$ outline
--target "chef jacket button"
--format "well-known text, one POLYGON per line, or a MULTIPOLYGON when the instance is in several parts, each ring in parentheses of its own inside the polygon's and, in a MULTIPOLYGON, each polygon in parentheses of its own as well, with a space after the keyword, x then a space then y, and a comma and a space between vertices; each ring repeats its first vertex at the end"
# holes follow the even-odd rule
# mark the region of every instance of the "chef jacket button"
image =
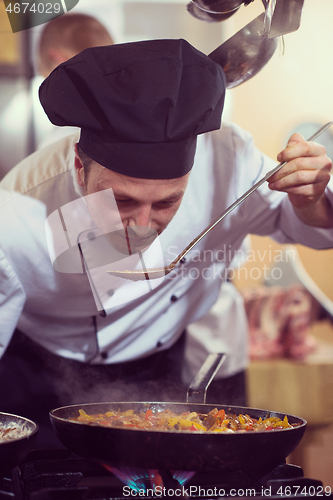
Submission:
POLYGON ((112 297, 114 295, 114 291, 115 290, 111 289, 107 291, 107 295, 110 297, 112 297))
POLYGON ((172 295, 170 300, 172 301, 170 302, 175 302, 179 299, 178 298, 176 295, 172 295))
POLYGON ((95 239, 95 233, 93 232, 89 232, 88 235, 87 234, 89 240, 91 240, 95 239))
POLYGON ((162 347, 162 345, 163 345, 161 341, 158 341, 156 345, 156 347, 159 347, 157 348, 162 347))
POLYGON ((101 353, 101 357, 104 359, 107 359, 108 355, 108 353, 104 351, 101 353))

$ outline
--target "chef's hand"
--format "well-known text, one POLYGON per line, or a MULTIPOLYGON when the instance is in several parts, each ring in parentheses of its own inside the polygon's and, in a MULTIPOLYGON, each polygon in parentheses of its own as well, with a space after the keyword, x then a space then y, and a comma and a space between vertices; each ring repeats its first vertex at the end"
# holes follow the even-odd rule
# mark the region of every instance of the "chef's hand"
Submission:
POLYGON ((309 225, 320 227, 333 227, 333 209, 325 194, 325 189, 330 179, 330 171, 332 166, 332 162, 326 155, 326 149, 321 145, 314 142, 306 142, 301 135, 296 133, 291 136, 285 149, 278 154, 277 158, 279 162, 288 162, 284 167, 269 179, 269 188, 273 190, 282 191, 287 193, 296 213, 301 220, 309 225))

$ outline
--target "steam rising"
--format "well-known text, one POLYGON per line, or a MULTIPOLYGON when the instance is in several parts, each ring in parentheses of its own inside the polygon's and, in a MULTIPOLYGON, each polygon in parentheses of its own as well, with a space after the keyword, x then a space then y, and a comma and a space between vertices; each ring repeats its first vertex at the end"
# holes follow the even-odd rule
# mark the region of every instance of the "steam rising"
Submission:
POLYGON ((148 360, 147 370, 136 370, 131 373, 121 373, 121 368, 113 365, 89 365, 69 360, 62 360, 60 357, 58 371, 57 384, 54 389, 58 397, 59 406, 84 403, 112 402, 161 401, 176 401, 185 402, 186 394, 186 389, 181 387, 179 382, 180 378, 175 374, 168 377, 162 377, 167 363, 162 363, 155 371, 156 378, 151 374, 148 360))

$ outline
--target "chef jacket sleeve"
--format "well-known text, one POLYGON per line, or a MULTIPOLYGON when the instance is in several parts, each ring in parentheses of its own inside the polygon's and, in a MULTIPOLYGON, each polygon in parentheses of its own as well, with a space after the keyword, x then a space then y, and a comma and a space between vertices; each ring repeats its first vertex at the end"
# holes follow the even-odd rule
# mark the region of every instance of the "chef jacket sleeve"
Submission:
MULTIPOLYGON (((296 214, 288 196, 285 195, 280 203, 279 215, 277 219, 278 224, 275 227, 275 232, 269 234, 273 239, 280 243, 295 244, 300 244, 315 249, 333 249, 333 228, 322 228, 308 225, 300 220, 296 214)), ((333 179, 332 177, 326 189, 326 196, 333 207, 333 179)), ((257 234, 261 234, 258 230, 257 234)))
MULTIPOLYGON (((249 233, 265 236, 270 236, 280 243, 300 244, 317 249, 327 249, 333 247, 333 228, 321 228, 308 225, 302 222, 296 214, 292 205, 286 193, 270 190, 266 181, 262 186, 244 201, 239 208, 238 215, 247 225, 249 233)), ((249 185, 244 184, 250 180, 254 184, 276 166, 277 162, 268 157, 257 149, 250 134, 241 130, 233 125, 233 139, 239 172, 237 187, 239 196, 247 190, 249 185)), ((332 177, 326 189, 326 194, 333 207, 333 181, 332 177)))
MULTIPOLYGON (((283 201, 283 209, 281 212, 281 242, 296 241, 297 243, 317 249, 327 249, 333 247, 333 228, 322 228, 310 226, 302 222, 295 213, 292 205, 287 196, 283 201)), ((331 178, 329 185, 326 190, 326 195, 332 206, 333 206, 333 179, 331 178)), ((280 240, 278 235, 275 239, 280 240)))
POLYGON ((26 296, 21 284, 9 263, 0 250, 0 357, 3 355, 10 341, 11 337, 14 332, 25 302, 26 296))

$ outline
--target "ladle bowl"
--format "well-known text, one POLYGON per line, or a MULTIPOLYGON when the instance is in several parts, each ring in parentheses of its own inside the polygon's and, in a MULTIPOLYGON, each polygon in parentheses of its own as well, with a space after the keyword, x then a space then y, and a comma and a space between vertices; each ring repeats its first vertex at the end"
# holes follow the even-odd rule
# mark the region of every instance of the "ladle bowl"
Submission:
POLYGON ((227 88, 233 88, 250 79, 254 76, 266 65, 273 55, 278 45, 278 38, 268 38, 264 32, 264 21, 265 13, 262 13, 225 42, 209 55, 212 60, 222 66, 226 76, 226 84, 227 88))
POLYGON ((240 7, 244 2, 244 0, 192 0, 192 3, 202 10, 214 14, 231 13, 235 13, 240 7))
POLYGON ((231 12, 223 13, 213 13, 204 9, 203 9, 193 2, 191 2, 187 5, 187 9, 190 14, 197 19, 208 22, 221 22, 227 19, 232 15, 239 9, 237 8, 231 12))

